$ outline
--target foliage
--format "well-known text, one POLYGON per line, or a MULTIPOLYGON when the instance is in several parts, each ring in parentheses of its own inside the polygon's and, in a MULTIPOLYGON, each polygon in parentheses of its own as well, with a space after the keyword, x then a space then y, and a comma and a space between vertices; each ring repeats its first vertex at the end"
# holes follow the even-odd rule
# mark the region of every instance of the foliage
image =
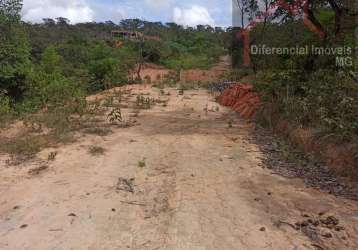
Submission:
POLYGON ((89 82, 86 89, 90 92, 94 92, 107 89, 113 87, 122 85, 128 81, 127 76, 130 69, 133 68, 134 64, 133 56, 131 54, 128 50, 128 46, 121 51, 118 51, 108 46, 104 42, 99 42, 89 50, 89 61, 88 65, 89 77, 89 82))
POLYGON ((46 74, 56 74, 61 73, 61 64, 62 58, 57 52, 53 46, 49 46, 49 47, 45 49, 42 55, 41 64, 41 66, 43 70, 46 74))
POLYGON ((6 115, 10 113, 11 112, 10 99, 9 97, 1 93, 0 94, 0 116, 6 115))
POLYGON ((110 122, 110 123, 115 124, 119 122, 122 122, 123 120, 122 113, 120 108, 115 108, 117 109, 113 109, 108 115, 108 118, 110 122))
POLYGON ((153 98, 145 97, 142 95, 137 95, 136 100, 136 106, 139 108, 146 109, 150 109, 152 105, 156 104, 155 103, 155 100, 153 98))
POLYGON ((10 98, 16 100, 22 99, 24 91, 24 82, 26 78, 27 72, 30 66, 29 55, 30 52, 26 36, 20 21, 20 12, 22 5, 22 1, 18 0, 1 0, 0 5, 0 91, 4 93, 10 98))
POLYGON ((70 114, 74 112, 81 113, 85 106, 85 94, 82 88, 68 79, 59 72, 58 65, 61 59, 61 58, 51 46, 43 52, 41 64, 35 68, 35 70, 30 73, 27 81, 28 91, 25 93, 30 101, 26 102, 29 106, 31 102, 33 109, 44 107, 50 110, 59 109, 65 110, 70 114))
MULTIPOLYGON (((287 53, 261 53, 251 53, 251 68, 256 75, 255 87, 262 95, 263 100, 272 104, 284 117, 300 126, 312 127, 323 134, 335 135, 339 139, 358 142, 358 99, 357 58, 354 49, 356 45, 353 29, 349 29, 350 25, 345 25, 350 17, 346 15, 344 7, 339 13, 328 5, 318 3, 309 7, 312 12, 308 19, 317 21, 314 25, 325 33, 325 37, 321 37, 316 33, 311 31, 304 22, 283 8, 277 8, 276 12, 264 22, 257 24, 250 33, 251 47, 251 52, 253 52, 253 48, 285 48, 294 49, 287 53), (342 48, 351 48, 351 52, 340 54, 331 53, 319 54, 312 52, 312 47, 319 48, 327 48, 338 51, 342 48), (337 65, 336 60, 339 56, 352 58, 353 65, 344 67, 337 65), (337 20, 341 22, 341 30, 337 29, 337 20), (295 50, 304 47, 303 51, 295 50)), ((242 43, 233 42, 231 47, 234 65, 239 65, 242 61, 243 48, 242 43)), ((240 68, 234 71, 244 71, 248 69, 240 68)), ((241 29, 234 29, 234 34, 241 29)), ((237 41, 234 35, 232 41, 237 41)), ((256 11, 257 7, 251 10, 256 11)))
MULTIPOLYGON (((195 28, 185 28, 179 25, 172 23, 149 22, 137 19, 122 20, 118 25, 110 21, 103 23, 87 23, 71 24, 70 20, 60 17, 53 19, 47 18, 41 23, 30 23, 22 22, 20 15, 22 4, 22 0, 0 0, 0 114, 1 122, 11 116, 24 118, 29 124, 43 124, 59 136, 67 134, 62 132, 71 130, 71 121, 83 116, 86 109, 86 95, 128 83, 132 83, 131 77, 136 69, 136 65, 148 62, 159 64, 175 69, 177 73, 167 77, 168 82, 176 83, 179 76, 180 69, 193 68, 207 68, 226 52, 224 48, 227 43, 226 32, 222 29, 205 26, 199 26, 195 28), (145 35, 155 39, 145 39, 137 41, 127 40, 117 44, 111 36, 111 31, 120 29, 138 31, 145 35)), ((139 97, 138 106, 142 108, 150 108, 156 102, 149 98, 139 97)), ((114 110, 109 118, 114 122, 121 119, 120 110, 114 110)))
POLYGON ((138 161, 137 166, 140 168, 142 168, 146 167, 146 158, 142 158, 144 159, 138 161))
POLYGON ((305 126, 312 126, 318 128, 325 133, 333 133, 340 136, 344 139, 357 139, 358 131, 358 121, 355 116, 358 112, 358 85, 349 75, 343 72, 338 72, 334 74, 329 70, 322 69, 310 75, 305 80, 301 79, 297 76, 298 71, 261 72, 258 76, 256 87, 264 94, 266 98, 276 104, 284 115, 292 121, 305 126))

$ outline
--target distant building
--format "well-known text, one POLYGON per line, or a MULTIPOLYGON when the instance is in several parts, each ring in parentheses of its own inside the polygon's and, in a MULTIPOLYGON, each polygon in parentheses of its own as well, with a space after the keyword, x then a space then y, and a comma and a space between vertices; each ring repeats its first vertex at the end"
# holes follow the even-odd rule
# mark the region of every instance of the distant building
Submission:
POLYGON ((116 39, 127 40, 136 41, 143 40, 143 35, 141 32, 133 31, 115 30, 111 32, 112 39, 116 39))
POLYGON ((162 39, 158 36, 147 36, 143 35, 143 33, 136 31, 135 31, 116 30, 115 30, 111 32, 111 36, 113 40, 124 40, 137 41, 150 40, 154 40, 159 41, 162 39))

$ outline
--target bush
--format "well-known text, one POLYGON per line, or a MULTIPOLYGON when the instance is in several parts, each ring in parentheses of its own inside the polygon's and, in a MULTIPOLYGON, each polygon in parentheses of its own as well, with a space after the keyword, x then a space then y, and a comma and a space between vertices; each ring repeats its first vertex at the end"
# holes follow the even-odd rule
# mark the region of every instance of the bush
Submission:
POLYGON ((90 77, 90 81, 87 88, 88 92, 94 92, 107 89, 117 85, 121 81, 125 78, 120 70, 119 65, 119 61, 115 59, 111 58, 105 58, 107 59, 102 59, 92 62, 89 67, 90 77))
POLYGON ((39 108, 45 108, 49 110, 62 109, 66 110, 67 113, 81 113, 85 105, 85 94, 81 86, 74 83, 61 74, 61 69, 60 64, 62 60, 62 57, 58 55, 54 47, 48 47, 43 53, 40 65, 36 67, 29 73, 26 86, 27 86, 26 97, 25 101, 17 105, 19 110, 26 112, 34 111, 39 108))
POLYGON ((48 74, 38 69, 36 73, 32 73, 29 80, 29 86, 28 97, 32 102, 34 107, 40 108, 41 107, 45 107, 50 110, 60 108, 64 108, 68 109, 68 112, 76 112, 78 113, 82 111, 85 105, 85 93, 81 87, 73 83, 73 82, 58 74, 48 74))
POLYGON ((53 46, 49 46, 49 47, 45 49, 42 55, 41 64, 43 71, 48 74, 56 74, 61 73, 61 63, 63 59, 62 58, 57 52, 55 48, 53 46))
POLYGON ((337 72, 329 70, 319 70, 309 75, 303 75, 303 73, 297 70, 263 71, 258 74, 255 86, 263 95, 264 100, 268 101, 277 105, 281 113, 290 120, 300 125, 308 126, 312 126, 325 133, 333 133, 346 140, 358 140, 358 122, 357 118, 358 110, 358 84, 354 81, 350 75, 342 71, 337 72))
POLYGON ((0 94, 0 116, 6 115, 10 114, 11 110, 10 102, 10 98, 7 96, 1 93, 0 94))
POLYGON ((29 60, 30 52, 26 35, 20 21, 21 1, 12 1, 7 0, 1 1, 0 10, 0 87, 0 91, 6 91, 7 96, 15 100, 20 100, 23 98, 24 88, 24 84, 28 70, 31 65, 29 60))
POLYGON ((134 62, 131 57, 132 57, 131 53, 127 50, 130 50, 129 47, 124 47, 123 50, 114 49, 108 46, 104 43, 97 43, 90 51, 89 62, 87 66, 89 74, 89 81, 86 85, 87 91, 91 93, 107 89, 116 86, 120 86, 128 81, 127 75, 129 70, 134 66, 134 62))

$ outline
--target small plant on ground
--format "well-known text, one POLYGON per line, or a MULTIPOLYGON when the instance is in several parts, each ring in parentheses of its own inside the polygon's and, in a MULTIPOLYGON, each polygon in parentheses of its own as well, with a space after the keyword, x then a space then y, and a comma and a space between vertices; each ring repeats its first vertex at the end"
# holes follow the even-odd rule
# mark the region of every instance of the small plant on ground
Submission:
POLYGON ((92 156, 96 156, 103 155, 105 153, 105 149, 103 147, 97 146, 91 146, 88 151, 92 156))
POLYGON ((146 158, 141 159, 143 160, 138 161, 138 167, 140 168, 144 168, 146 165, 146 158))
POLYGON ((107 96, 105 100, 104 101, 103 106, 106 107, 113 107, 114 103, 114 97, 112 96, 107 96))
POLYGON ((112 133, 112 130, 108 128, 92 127, 94 128, 88 128, 84 130, 84 133, 96 135, 101 136, 106 136, 111 133, 112 133))
POLYGON ((228 128, 232 128, 233 127, 233 123, 234 123, 233 119, 230 119, 228 122, 228 128))
POLYGON ((27 136, 23 138, 18 137, 18 138, 7 139, 3 139, 1 140, 2 142, 0 146, 0 150, 7 153, 11 155, 20 155, 33 156, 40 151, 43 146, 43 142, 39 136, 27 136))
POLYGON ((37 133, 41 133, 42 131, 42 124, 35 121, 33 121, 30 119, 25 119, 23 122, 25 127, 29 129, 30 132, 37 133))
POLYGON ((95 114, 99 114, 100 112, 100 105, 98 103, 94 103, 90 105, 88 105, 87 110, 88 113, 93 115, 95 114))
POLYGON ((123 121, 122 112, 121 114, 121 110, 120 108, 116 108, 112 110, 108 115, 108 121, 109 119, 110 123, 115 124, 119 123, 123 121))
POLYGON ((143 109, 150 109, 151 107, 155 102, 155 100, 153 98, 145 97, 142 95, 138 95, 136 99, 136 106, 143 109))
POLYGON ((57 155, 57 152, 51 152, 48 156, 48 161, 54 161, 57 155))

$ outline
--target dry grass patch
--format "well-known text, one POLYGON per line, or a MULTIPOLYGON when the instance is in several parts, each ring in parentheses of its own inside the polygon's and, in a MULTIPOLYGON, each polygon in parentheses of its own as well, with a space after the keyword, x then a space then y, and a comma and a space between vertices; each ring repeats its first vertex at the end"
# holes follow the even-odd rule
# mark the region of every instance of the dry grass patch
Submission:
POLYGON ((9 139, 5 138, 1 138, 2 143, 0 145, 0 150, 11 155, 16 155, 33 156, 37 153, 46 145, 46 141, 40 136, 26 136, 24 137, 18 137, 9 139))
POLYGON ((105 153, 105 149, 103 147, 97 146, 92 146, 88 149, 88 153, 92 155, 93 156, 97 156, 104 155, 105 153))
POLYGON ((82 131, 85 132, 83 133, 94 135, 102 136, 106 136, 114 132, 112 130, 108 128, 96 127, 91 127, 93 128, 88 128, 82 131))

